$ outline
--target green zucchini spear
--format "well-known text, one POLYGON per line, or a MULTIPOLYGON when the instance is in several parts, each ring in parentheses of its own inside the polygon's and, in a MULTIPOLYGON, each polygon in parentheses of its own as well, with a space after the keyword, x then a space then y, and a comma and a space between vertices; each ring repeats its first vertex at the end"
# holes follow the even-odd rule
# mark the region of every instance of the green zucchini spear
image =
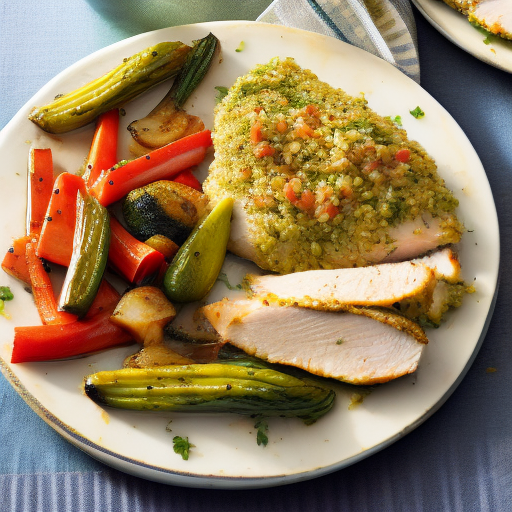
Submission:
MULTIPOLYGON (((182 108, 186 101, 205 76, 212 62, 220 41, 211 33, 204 38, 195 42, 192 51, 188 54, 186 62, 174 81, 169 91, 159 103, 146 117, 133 122, 127 127, 135 141, 146 148, 157 148, 169 143, 189 133, 193 133, 194 127, 203 123, 197 117, 188 115, 182 108)), ((203 129, 198 127, 196 131, 203 129)))
POLYGON ((75 314, 80 318, 86 314, 96 295, 102 280, 103 274, 107 264, 110 238, 110 223, 108 211, 93 197, 77 192, 77 214, 73 244, 73 252, 63 285, 59 302, 59 309, 75 314))
POLYGON ((213 412, 268 416, 297 417, 301 419, 307 424, 311 424, 329 411, 333 406, 335 395, 333 390, 316 381, 299 378, 275 370, 227 364, 209 363, 159 367, 144 369, 126 368, 118 370, 100 372, 86 377, 84 386, 87 396, 99 404, 122 409, 185 412, 213 412))
POLYGON ((148 48, 126 59, 117 67, 99 78, 92 81, 72 92, 59 96, 52 102, 41 107, 36 107, 29 113, 29 119, 49 133, 65 133, 85 125, 91 122, 102 113, 121 106, 148 89, 166 79, 175 76, 184 64, 191 47, 180 42, 164 42, 148 48))

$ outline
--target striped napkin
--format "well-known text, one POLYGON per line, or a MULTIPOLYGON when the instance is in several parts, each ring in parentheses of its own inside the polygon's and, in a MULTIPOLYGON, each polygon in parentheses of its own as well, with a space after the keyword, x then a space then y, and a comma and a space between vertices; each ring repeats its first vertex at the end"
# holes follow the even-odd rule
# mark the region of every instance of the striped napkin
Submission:
POLYGON ((274 0, 256 21, 265 22, 299 28, 331 36, 354 45, 382 58, 398 68, 419 84, 420 76, 415 23, 409 0, 274 0))

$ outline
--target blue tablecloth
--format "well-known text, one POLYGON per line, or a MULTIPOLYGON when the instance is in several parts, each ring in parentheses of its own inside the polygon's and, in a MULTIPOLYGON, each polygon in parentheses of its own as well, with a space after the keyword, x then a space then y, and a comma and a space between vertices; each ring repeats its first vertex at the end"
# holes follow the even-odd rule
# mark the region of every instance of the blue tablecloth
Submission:
MULTIPOLYGON (((481 350, 463 382, 440 410, 417 429, 390 447, 355 465, 312 481, 264 490, 238 491, 221 491, 178 488, 145 481, 113 470, 94 460, 69 444, 34 414, 4 378, 0 375, 0 511, 104 511, 108 510, 175 511, 258 511, 263 510, 304 512, 345 511, 504 511, 512 509, 512 320, 510 298, 512 294, 511 258, 512 222, 512 76, 479 61, 452 44, 433 28, 414 10, 417 24, 422 86, 448 110, 466 133, 483 162, 495 197, 502 236, 502 269, 500 290, 493 319, 481 350), (489 367, 497 368, 494 373, 486 372, 489 367)), ((136 0, 124 0, 125 16, 119 17, 113 3, 106 0, 70 0, 66 2, 26 0, 22 2, 1 2, 0 11, 0 129, 4 126, 22 105, 53 76, 87 54, 130 35, 165 26, 219 19, 255 19, 268 4, 267 0, 223 0, 221 10, 215 1, 188 0, 186 13, 170 0, 158 2, 166 16, 153 17, 136 0)))

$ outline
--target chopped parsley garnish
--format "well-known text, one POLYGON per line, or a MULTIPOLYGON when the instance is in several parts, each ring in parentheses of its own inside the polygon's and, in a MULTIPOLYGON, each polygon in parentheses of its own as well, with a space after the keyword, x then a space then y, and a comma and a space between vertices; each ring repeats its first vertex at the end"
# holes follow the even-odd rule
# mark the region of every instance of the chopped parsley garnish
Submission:
POLYGON ((188 436, 187 438, 183 438, 179 436, 175 436, 173 439, 173 446, 174 452, 182 456, 182 460, 189 460, 189 454, 190 448, 196 446, 188 441, 188 436))
POLYGON ((340 345, 344 342, 343 338, 338 338, 340 339, 336 340, 336 344, 339 345, 340 345))
POLYGON ((402 125, 402 121, 401 116, 398 115, 393 118, 391 118, 391 121, 395 123, 396 125, 401 127, 402 125))
POLYGON ((410 111, 410 114, 417 119, 419 119, 425 116, 425 113, 418 105, 414 110, 410 111))
POLYGON ((5 311, 4 306, 4 302, 12 300, 14 297, 9 287, 5 286, 0 286, 0 315, 5 317, 5 318, 9 319, 11 318, 9 314, 5 311))
POLYGON ((227 276, 225 273, 222 272, 218 275, 217 280, 223 282, 229 290, 239 290, 243 289, 241 284, 237 284, 236 286, 231 285, 227 276))
POLYGON ((239 45, 235 50, 237 52, 242 52, 244 50, 245 46, 245 42, 243 41, 241 41, 239 45))
POLYGON ((119 168, 129 163, 129 160, 121 160, 112 167, 111 170, 114 170, 119 168))
POLYGON ((223 86, 215 86, 215 88, 218 92, 218 94, 216 98, 216 103, 220 103, 224 97, 228 94, 228 88, 223 86))
POLYGON ((257 442, 258 446, 267 446, 268 442, 268 438, 267 434, 268 430, 268 424, 266 420, 262 419, 260 419, 254 426, 257 430, 257 442))
POLYGON ((9 287, 5 286, 0 286, 0 300, 5 301, 9 301, 13 299, 14 297, 9 287))

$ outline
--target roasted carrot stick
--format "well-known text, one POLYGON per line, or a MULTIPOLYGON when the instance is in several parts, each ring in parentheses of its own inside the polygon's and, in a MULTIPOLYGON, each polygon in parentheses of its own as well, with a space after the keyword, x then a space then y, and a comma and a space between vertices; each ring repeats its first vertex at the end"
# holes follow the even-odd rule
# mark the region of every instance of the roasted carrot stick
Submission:
POLYGON ((132 190, 160 179, 170 179, 179 172, 198 164, 203 160, 207 149, 212 143, 210 130, 205 130, 185 137, 128 162, 108 172, 96 182, 90 191, 102 205, 107 206, 119 200, 132 190))
POLYGON ((50 199, 54 180, 53 169, 53 161, 51 149, 40 149, 32 148, 29 153, 28 172, 28 189, 27 212, 27 235, 40 233, 50 199))
POLYGON ((117 163, 117 153, 119 120, 119 109, 113 109, 100 115, 97 120, 96 127, 88 157, 86 163, 86 168, 83 177, 87 187, 91 187, 99 177, 102 171, 106 171, 117 163))

